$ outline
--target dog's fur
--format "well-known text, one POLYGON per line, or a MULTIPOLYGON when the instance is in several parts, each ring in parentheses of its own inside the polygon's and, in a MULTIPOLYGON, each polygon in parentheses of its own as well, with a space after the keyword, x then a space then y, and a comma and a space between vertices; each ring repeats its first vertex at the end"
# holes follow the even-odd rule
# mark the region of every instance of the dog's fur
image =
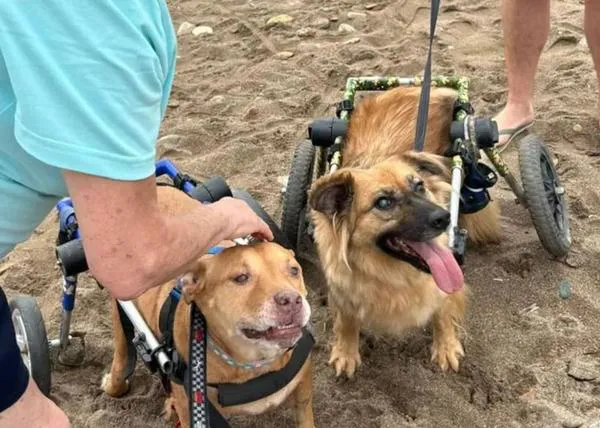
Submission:
MULTIPOLYGON (((456 92, 448 89, 432 89, 424 153, 413 152, 417 106, 421 89, 402 87, 366 98, 355 108, 350 121, 340 169, 315 181, 311 189, 309 199, 311 218, 315 227, 314 238, 329 288, 329 301, 334 317, 334 341, 330 361, 339 377, 343 372, 349 377, 353 376, 361 361, 359 350, 359 333, 362 328, 372 333, 399 335, 409 329, 433 321, 432 359, 445 371, 450 367, 457 372, 464 351, 457 334, 466 309, 466 287, 450 295, 439 290, 431 275, 398 258, 388 255, 376 242, 384 230, 394 227, 414 233, 417 229, 431 235, 438 243, 447 245, 447 235, 439 230, 435 234, 423 227, 422 213, 414 206, 427 203, 429 211, 448 206, 451 189, 448 159, 441 156, 449 145, 449 132, 456 92), (392 192, 398 198, 391 213, 384 213, 373 208, 374 202, 382 192, 392 192)), ((499 241, 498 210, 493 202, 480 212, 459 218, 461 225, 467 229, 472 242, 479 243, 499 241)))
MULTIPOLYGON (((183 298, 176 310, 173 331, 176 348, 182 357, 188 362, 189 304, 193 300, 202 311, 207 321, 209 336, 226 352, 238 361, 243 362, 264 359, 273 359, 272 363, 259 369, 240 369, 229 366, 219 356, 207 350, 207 375, 209 383, 240 383, 270 371, 277 370, 286 364, 292 353, 286 350, 296 342, 299 336, 281 338, 277 341, 264 339, 250 339, 241 332, 243 328, 265 329, 273 326, 294 323, 296 332, 309 321, 310 313, 302 271, 292 252, 274 243, 260 243, 247 246, 234 246, 231 241, 222 245, 229 247, 217 255, 207 255, 200 258, 194 269, 183 277, 183 298), (283 293, 296 299, 293 312, 287 311, 274 297, 283 293)), ((312 363, 310 355, 300 372, 290 383, 278 392, 258 401, 242 405, 223 407, 218 404, 215 389, 208 387, 209 397, 217 409, 225 416, 233 414, 260 414, 277 407, 287 401, 294 401, 298 427, 314 427, 312 407, 312 363)), ((129 386, 124 378, 127 360, 126 340, 120 321, 116 301, 112 299, 112 317, 114 333, 114 352, 111 370, 103 379, 102 388, 109 396, 118 397, 128 392, 129 386)), ((134 301, 137 307, 153 332, 159 337, 159 316, 162 305, 174 285, 174 281, 147 291, 134 301)), ((172 215, 188 212, 198 203, 173 187, 159 186, 158 193, 160 209, 172 215)), ((189 427, 188 400, 183 386, 171 382, 172 392, 164 405, 169 417, 172 406, 184 427, 189 427)))

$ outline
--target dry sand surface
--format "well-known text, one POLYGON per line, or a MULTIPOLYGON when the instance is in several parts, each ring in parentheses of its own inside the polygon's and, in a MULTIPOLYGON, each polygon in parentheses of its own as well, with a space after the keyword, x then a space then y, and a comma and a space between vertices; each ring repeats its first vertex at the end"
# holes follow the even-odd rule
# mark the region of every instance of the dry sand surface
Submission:
MULTIPOLYGON (((600 426, 600 169, 600 134, 595 119, 596 91, 595 76, 582 29, 583 6, 579 0, 553 1, 551 35, 543 55, 537 80, 535 132, 547 142, 559 160, 559 171, 568 192, 574 241, 567 263, 552 261, 541 246, 527 212, 517 205, 503 180, 491 192, 502 206, 505 241, 497 247, 469 251, 465 276, 473 291, 465 335, 466 357, 458 374, 442 374, 429 360, 430 329, 415 332, 400 340, 380 339, 362 345, 364 363, 356 381, 337 383, 327 363, 330 322, 317 294, 323 282, 318 268, 307 264, 305 271, 310 285, 318 340, 314 408, 318 427, 551 427, 600 426), (572 298, 560 299, 558 291, 561 280, 572 282, 572 298)), ((304 134, 309 120, 332 112, 347 77, 359 75, 415 75, 422 71, 426 53, 429 12, 428 1, 284 0, 229 0, 213 1, 182 0, 169 2, 176 28, 185 21, 212 27, 212 35, 180 34, 178 69, 169 110, 162 129, 158 155, 173 159, 181 169, 202 179, 218 173, 229 178, 230 183, 253 193, 276 219, 281 218, 280 177, 287 175, 294 145, 304 134), (267 19, 284 13, 294 19, 285 25, 266 26, 267 19), (352 25, 353 32, 338 31, 340 24, 352 25)), ((100 380, 111 359, 111 324, 106 293, 85 278, 78 291, 73 329, 86 331, 87 353, 82 367, 53 366, 53 398, 67 411, 75 427, 170 427, 160 416, 164 396, 159 383, 140 366, 136 372, 131 392, 122 399, 110 399, 99 390, 100 380)), ((499 0, 449 0, 442 3, 433 67, 436 74, 462 74, 470 77, 472 100, 479 114, 492 114, 500 109, 506 97, 499 0)), ((22 291, 38 298, 51 337, 56 337, 60 312, 60 285, 52 248, 58 225, 54 214, 0 266, 0 282, 10 296, 22 291)), ((292 411, 281 410, 261 417, 237 417, 231 422, 238 427, 294 427, 292 411)), ((516 149, 508 150, 508 163, 517 171, 516 149)))

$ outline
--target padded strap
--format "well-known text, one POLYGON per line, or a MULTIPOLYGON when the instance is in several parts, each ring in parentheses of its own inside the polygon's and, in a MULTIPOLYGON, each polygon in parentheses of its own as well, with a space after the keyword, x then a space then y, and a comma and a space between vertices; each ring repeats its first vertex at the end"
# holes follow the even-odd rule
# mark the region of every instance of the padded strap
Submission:
POLYGON ((218 389, 218 401, 221 406, 232 406, 251 402, 259 400, 278 391, 290 383, 302 368, 310 353, 315 341, 313 336, 308 329, 304 329, 303 334, 293 351, 291 358, 285 366, 277 371, 269 372, 240 384, 232 383, 208 384, 218 389))

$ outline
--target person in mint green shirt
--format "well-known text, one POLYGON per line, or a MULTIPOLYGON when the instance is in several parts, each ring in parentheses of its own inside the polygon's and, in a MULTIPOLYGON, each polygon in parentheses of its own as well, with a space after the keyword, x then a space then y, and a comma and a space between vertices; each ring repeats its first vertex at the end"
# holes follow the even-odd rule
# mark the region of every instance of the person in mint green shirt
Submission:
MULTIPOLYGON (((155 176, 155 144, 174 78, 176 51, 176 38, 165 0, 1 0, 0 5, 0 260, 17 245, 26 240, 62 197, 70 196, 76 208, 90 273, 117 299, 130 299, 183 273, 208 249, 224 239, 232 239, 252 234, 262 239, 273 239, 270 229, 244 202, 229 197, 208 205, 199 204, 194 212, 180 216, 168 216, 158 211, 155 176)), ((19 354, 5 294, 0 287, 0 428, 20 426, 61 428, 69 426, 68 418, 52 401, 43 396, 29 375, 19 354)))

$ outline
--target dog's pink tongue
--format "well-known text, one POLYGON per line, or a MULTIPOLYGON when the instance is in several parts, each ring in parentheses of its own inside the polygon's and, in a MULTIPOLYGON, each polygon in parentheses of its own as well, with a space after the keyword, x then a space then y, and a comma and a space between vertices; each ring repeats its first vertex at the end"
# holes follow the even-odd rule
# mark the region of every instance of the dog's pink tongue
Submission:
POLYGON ((450 294, 460 290, 462 288, 464 281, 463 273, 452 253, 448 248, 439 245, 433 241, 423 242, 408 241, 407 243, 413 250, 419 254, 428 265, 432 275, 439 288, 446 293, 450 294))

